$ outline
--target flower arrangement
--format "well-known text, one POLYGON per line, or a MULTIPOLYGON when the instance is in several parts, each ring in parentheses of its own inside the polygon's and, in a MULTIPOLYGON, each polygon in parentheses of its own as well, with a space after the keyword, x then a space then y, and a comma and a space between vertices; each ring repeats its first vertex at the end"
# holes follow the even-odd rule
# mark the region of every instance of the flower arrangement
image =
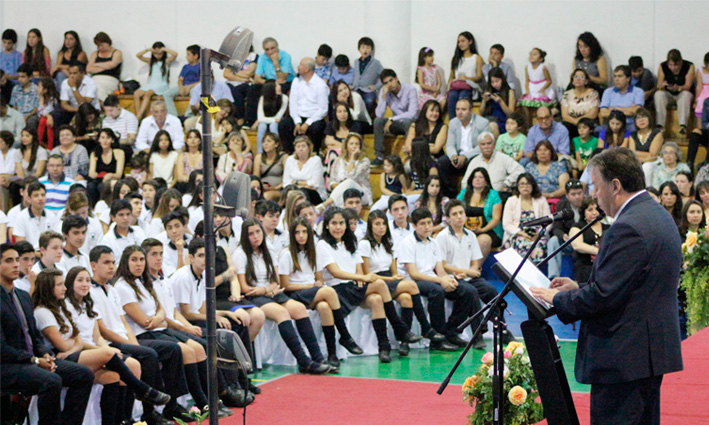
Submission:
MULTIPOLYGON (((197 425, 201 425, 202 421, 207 417, 209 413, 207 412, 202 413, 196 406, 194 406, 190 408, 189 413, 188 411, 189 416, 193 418, 193 421, 197 421, 197 425)), ((177 418, 173 419, 180 425, 187 425, 185 422, 177 418)))
POLYGON ((690 335, 709 325, 709 227, 707 230, 698 232, 688 231, 685 243, 681 246, 685 265, 681 281, 681 288, 685 291, 687 300, 686 312, 688 321, 687 330, 690 335))
MULTIPOLYGON (((505 359, 504 380, 504 392, 508 395, 503 404, 505 425, 531 425, 539 422, 544 418, 542 405, 538 400, 538 391, 537 386, 527 353, 526 347, 521 342, 512 342, 507 345, 504 354, 505 359)), ((462 389, 464 398, 475 410, 468 418, 472 425, 490 425, 493 421, 493 403, 492 386, 493 364, 494 354, 488 351, 481 359, 482 363, 477 373, 466 379, 462 389)))

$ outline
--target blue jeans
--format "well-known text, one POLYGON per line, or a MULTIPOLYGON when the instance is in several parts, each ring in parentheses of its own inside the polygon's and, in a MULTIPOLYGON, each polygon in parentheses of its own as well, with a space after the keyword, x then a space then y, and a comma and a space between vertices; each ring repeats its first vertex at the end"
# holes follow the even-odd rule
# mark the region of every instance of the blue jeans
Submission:
POLYGON ((375 92, 367 92, 357 89, 359 90, 356 90, 362 97, 365 103, 367 109, 370 113, 371 114, 374 110, 376 106, 377 97, 377 93, 375 92))
POLYGON ((456 117, 456 104, 459 99, 468 98, 472 98, 472 89, 470 90, 450 90, 448 93, 448 109, 449 119, 452 119, 456 117))
POLYGON ((278 123, 274 122, 269 124, 263 123, 259 123, 257 134, 257 153, 262 153, 262 140, 264 136, 267 132, 271 133, 278 134, 278 123))

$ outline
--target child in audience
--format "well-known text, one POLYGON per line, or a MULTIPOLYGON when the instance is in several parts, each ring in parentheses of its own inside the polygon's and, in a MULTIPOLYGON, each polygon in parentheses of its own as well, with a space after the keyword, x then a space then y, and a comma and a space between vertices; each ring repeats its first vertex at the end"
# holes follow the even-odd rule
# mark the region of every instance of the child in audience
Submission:
POLYGON ((78 215, 69 215, 62 221, 62 233, 64 237, 64 246, 62 255, 56 266, 60 270, 68 271, 77 266, 85 267, 88 272, 90 269, 90 262, 87 254, 81 251, 85 244, 87 234, 88 222, 82 217, 78 215))
POLYGON ((41 183, 37 182, 33 182, 24 190, 29 198, 29 204, 27 208, 17 213, 15 220, 10 223, 14 237, 16 242, 27 240, 34 246, 36 250, 39 250, 39 240, 40 234, 53 228, 56 219, 55 215, 51 212, 44 210, 47 198, 45 186, 41 183))
POLYGON ((175 175, 175 168, 179 154, 174 148, 172 142, 170 135, 166 130, 159 130, 154 139, 149 152, 150 158, 150 172, 151 178, 163 178, 167 182, 169 187, 172 188, 176 182, 175 175))
POLYGON ((524 107, 527 124, 531 123, 532 114, 538 107, 543 106, 550 107, 555 104, 555 97, 554 90, 552 86, 553 81, 548 69, 544 64, 547 53, 539 48, 534 47, 530 52, 529 62, 525 68, 525 93, 520 99, 519 104, 524 107))
POLYGON ((383 71, 383 67, 379 61, 374 58, 374 52, 375 46, 373 40, 368 37, 362 37, 358 42, 358 49, 360 53, 360 58, 356 59, 354 65, 354 76, 352 86, 362 97, 365 102, 368 110, 372 116, 376 105, 377 95, 377 91, 381 86, 379 75, 383 71))
POLYGON ((483 76, 483 80, 487 82, 490 70, 497 67, 501 68, 510 87, 514 90, 514 70, 509 64, 503 61, 505 53, 505 49, 503 45, 499 44, 493 44, 489 50, 488 63, 484 64, 482 68, 483 76))
POLYGON ((203 166, 202 143, 201 133, 197 130, 193 129, 187 132, 185 144, 183 151, 179 153, 175 168, 176 179, 176 183, 175 187, 182 193, 188 193, 188 184, 192 171, 201 170, 203 166))
POLYGON ((628 139, 631 133, 626 128, 627 123, 625 114, 619 110, 612 110, 608 118, 607 125, 602 129, 599 135, 599 147, 602 143, 604 148, 621 147, 627 147, 629 142, 628 139))
POLYGON ((508 116, 505 125, 506 133, 500 135, 497 140, 496 146, 496 150, 500 151, 518 161, 524 156, 524 146, 526 142, 526 135, 522 133, 524 126, 525 120, 522 114, 514 112, 508 116))
POLYGON ((139 226, 130 226, 133 219, 132 211, 133 209, 129 201, 122 199, 117 199, 112 202, 110 210, 110 220, 116 224, 112 229, 106 233, 99 244, 109 247, 117 258, 121 255, 123 251, 127 246, 139 244, 145 237, 144 231, 139 226))
POLYGON ((595 126, 593 120, 589 118, 581 118, 577 125, 579 136, 573 139, 573 143, 577 166, 577 171, 583 172, 591 155, 596 148, 603 147, 598 138, 594 136, 593 131, 595 126))
POLYGON ((277 323, 280 335, 297 361, 300 373, 321 374, 330 372, 330 368, 322 355, 307 312, 304 305, 288 297, 279 286, 278 276, 265 239, 264 230, 259 221, 253 218, 248 218, 242 223, 241 240, 240 247, 234 252, 234 261, 242 292, 246 297, 247 301, 259 307, 265 312, 266 318, 277 323), (299 333, 309 351, 310 357, 304 352, 298 338, 299 333), (298 333, 293 327, 291 319, 295 320, 298 333))
POLYGON ((508 116, 514 113, 516 105, 516 99, 514 91, 508 83, 505 74, 501 68, 491 68, 488 74, 488 84, 482 96, 482 103, 480 109, 481 115, 492 122, 496 122, 500 133, 506 133, 506 123, 508 116))
POLYGON ((132 154, 130 162, 131 167, 131 171, 127 176, 133 178, 140 184, 144 183, 149 178, 148 174, 149 166, 148 162, 149 157, 147 153, 143 151, 132 154))
POLYGON ((443 92, 444 83, 442 70, 438 65, 434 64, 434 50, 428 47, 423 47, 419 51, 415 82, 421 87, 421 92, 418 97, 418 108, 420 110, 424 103, 429 100, 434 100, 440 103, 442 108, 445 107, 446 98, 443 92))
POLYGON ((633 87, 637 87, 643 90, 644 94, 644 103, 646 108, 654 108, 654 94, 657 89, 655 78, 650 70, 644 67, 644 63, 642 57, 638 56, 633 56, 629 58, 628 64, 631 70, 631 80, 630 85, 633 87))
POLYGON ((353 229, 358 242, 366 235, 367 223, 361 219, 362 207, 363 207, 362 200, 362 193, 356 189, 348 189, 343 194, 343 208, 346 210, 351 209, 354 213, 354 222, 355 226, 353 229))
POLYGON ((315 73, 326 82, 328 82, 331 76, 332 70, 332 64, 330 61, 332 57, 333 52, 331 47, 327 44, 323 44, 319 46, 315 59, 316 65, 315 69, 315 73))
POLYGON ((169 89, 169 69, 171 64, 178 56, 177 52, 166 48, 163 42, 158 41, 152 44, 152 48, 147 48, 139 52, 136 56, 140 61, 149 64, 149 71, 147 84, 134 92, 134 107, 137 119, 141 120, 145 115, 151 102, 151 97, 153 94, 161 96, 169 89), (144 57, 149 51, 151 54, 149 60, 144 57))
POLYGON ((54 146, 54 118, 52 114, 56 109, 58 112, 59 98, 59 93, 53 80, 49 78, 45 78, 40 81, 38 85, 39 105, 37 109, 37 114, 39 118, 38 131, 39 142, 44 146, 51 150, 54 146))
POLYGON ((341 80, 348 84, 350 87, 353 85, 354 77, 354 69, 350 66, 350 62, 348 57, 344 54, 340 54, 335 57, 334 65, 336 65, 332 71, 328 84, 332 87, 336 82, 341 80))
POLYGON ((416 202, 424 190, 424 183, 427 179, 429 175, 438 175, 438 169, 436 161, 430 156, 430 146, 427 140, 422 137, 415 137, 412 141, 411 156, 409 160, 405 165, 405 169, 407 172, 407 179, 410 181, 409 190, 405 193, 411 207, 416 202))
MULTIPOLYGON (((332 369, 332 373, 339 371, 340 363, 336 352, 335 325, 340 335, 340 341, 349 342, 352 338, 346 326, 343 313, 337 294, 332 287, 324 286, 322 273, 317 270, 315 245, 313 230, 310 223, 304 217, 297 217, 291 224, 289 231, 290 237, 290 247, 282 251, 279 259, 278 268, 281 286, 289 297, 311 309, 317 309, 320 316, 328 354, 327 362, 332 369)), ((345 345, 352 354, 363 354, 361 348, 355 344, 351 346, 345 345)))
POLYGON ((151 216, 150 227, 146 234, 150 237, 155 237, 163 231, 164 231, 164 226, 162 223, 162 218, 182 204, 182 198, 180 193, 175 189, 170 189, 165 191, 161 195, 157 205, 153 210, 151 216))
POLYGON ((18 37, 16 31, 8 28, 9 29, 4 30, 1 37, 2 39, 3 48, 0 52, 0 68, 5 74, 6 78, 13 80, 17 79, 17 68, 23 63, 23 54, 16 50, 16 45, 18 37))
POLYGON ((709 98, 709 52, 707 52, 703 58, 704 66, 697 71, 696 82, 696 93, 695 100, 696 104, 695 111, 695 115, 701 118, 703 105, 705 99, 709 98))
POLYGON ((281 251, 287 247, 289 243, 289 236, 287 230, 281 231, 277 229, 280 220, 281 210, 280 206, 274 201, 267 200, 263 200, 256 203, 254 210, 254 215, 262 224, 267 245, 272 258, 279 258, 281 251))
POLYGON ((178 269, 187 264, 187 247, 191 238, 186 232, 187 228, 187 217, 177 210, 185 207, 180 206, 175 210, 168 213, 162 217, 162 220, 165 230, 156 236, 156 239, 162 242, 164 249, 162 269, 165 276, 169 277, 178 269))
POLYGON ((103 237, 104 233, 101 221, 97 218, 90 206, 88 197, 85 191, 78 190, 71 193, 67 201, 66 207, 60 219, 56 223, 54 227, 55 231, 63 233, 63 221, 72 215, 76 215, 83 219, 87 226, 82 252, 87 253, 95 246, 96 246, 103 237))
MULTIPOLYGON (((405 324, 410 328, 412 324, 414 312, 421 326, 421 334, 435 344, 445 340, 444 336, 432 329, 422 302, 418 287, 413 281, 406 280, 398 273, 396 259, 394 255, 392 236, 387 221, 386 214, 380 210, 374 210, 369 215, 367 225, 366 235, 358 244, 358 252, 362 258, 362 269, 365 274, 372 272, 377 277, 385 281, 392 295, 401 305, 401 317, 405 324)), ((399 352, 401 356, 408 356, 410 348, 408 343, 401 342, 399 352)))
POLYGON ((458 34, 454 55, 451 61, 451 69, 448 81, 448 109, 449 119, 452 120, 456 115, 455 109, 457 101, 462 98, 467 98, 475 101, 479 98, 481 89, 479 84, 483 82, 483 77, 482 68, 484 63, 481 57, 478 53, 475 38, 469 31, 464 31, 458 34))
POLYGON ((275 80, 267 80, 263 85, 257 109, 258 124, 257 137, 257 153, 262 153, 262 140, 266 133, 278 134, 278 124, 283 117, 288 106, 288 96, 282 93, 281 85, 275 80))
POLYGON ((393 249, 396 252, 399 242, 405 237, 413 233, 415 228, 409 222, 409 205, 405 196, 401 195, 393 195, 388 202, 388 213, 393 218, 389 220, 389 227, 392 234, 393 249))
MULTIPOLYGON (((422 296, 427 297, 429 312, 433 329, 446 336, 447 342, 460 347, 465 347, 468 342, 463 340, 458 334, 457 328, 469 315, 479 309, 479 299, 477 291, 470 285, 458 280, 447 273, 443 266, 443 256, 442 251, 436 240, 430 238, 433 225, 431 212, 425 208, 418 208, 412 212, 411 218, 416 232, 400 241, 396 251, 400 267, 407 278, 415 281, 422 296), (451 299, 454 304, 452 313, 448 320, 445 319, 445 299, 451 299)), ((484 344, 481 337, 475 344, 476 348, 482 349, 484 344)), ((445 348, 432 344, 430 348, 445 350, 445 348)))
POLYGON ((372 205, 371 210, 386 210, 390 197, 396 194, 401 194, 408 189, 409 184, 400 155, 393 154, 385 157, 383 164, 383 169, 384 173, 380 174, 380 189, 382 196, 372 205))
POLYGON ((63 269, 58 263, 61 261, 63 253, 63 246, 64 238, 61 234, 48 229, 39 236, 39 251, 40 255, 38 261, 31 267, 31 272, 37 275, 43 270, 51 268, 59 268, 62 273, 66 273, 67 270, 63 269))
MULTIPOLYGON (((390 350, 386 321, 387 317, 394 328, 397 340, 407 343, 416 343, 422 338, 413 334, 397 314, 388 288, 383 280, 378 278, 372 273, 364 274, 362 270, 362 260, 357 251, 356 237, 348 225, 341 209, 336 207, 331 207, 324 214, 322 237, 316 248, 318 268, 322 270, 325 285, 333 287, 337 293, 345 317, 358 306, 365 305, 372 310, 372 324, 376 334, 379 348, 379 360, 383 363, 391 363, 390 350)), ((354 345, 354 340, 344 341, 339 342, 346 347, 354 345)))
POLYGON ((23 63, 32 66, 33 70, 32 78, 50 77, 49 72, 51 68, 51 57, 49 49, 44 45, 41 30, 34 28, 28 30, 26 48, 23 57, 23 63))
POLYGON ((443 195, 441 188, 441 178, 437 175, 430 175, 424 183, 424 190, 420 198, 416 201, 415 206, 417 208, 425 208, 431 211, 433 223, 432 235, 435 235, 448 225, 444 222, 444 216, 443 211, 445 206, 449 199, 443 195))
POLYGON ((18 243, 14 244, 14 249, 18 252, 19 260, 19 277, 13 281, 14 287, 25 291, 32 295, 35 287, 36 275, 31 269, 35 262, 36 258, 34 247, 28 241, 23 241, 18 243))
POLYGON ((186 50, 186 56, 187 64, 182 67, 178 80, 179 96, 188 96, 192 88, 196 86, 200 81, 200 66, 199 62, 200 58, 200 47, 197 45, 189 45, 186 50))

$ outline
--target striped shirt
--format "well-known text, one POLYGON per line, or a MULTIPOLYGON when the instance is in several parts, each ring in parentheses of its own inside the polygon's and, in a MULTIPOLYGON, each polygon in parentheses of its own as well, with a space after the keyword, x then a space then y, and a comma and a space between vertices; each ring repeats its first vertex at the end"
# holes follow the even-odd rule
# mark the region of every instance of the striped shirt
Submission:
POLYGON ((46 200, 45 209, 58 215, 62 211, 64 210, 69 194, 69 187, 76 182, 74 180, 65 176, 64 178, 55 184, 51 180, 47 175, 39 181, 45 185, 47 198, 46 200))
POLYGON ((105 117, 102 124, 103 128, 110 128, 118 135, 120 139, 127 139, 128 135, 132 134, 133 136, 137 136, 138 124, 138 120, 133 114, 125 109, 121 108, 121 112, 117 119, 109 116, 105 117))

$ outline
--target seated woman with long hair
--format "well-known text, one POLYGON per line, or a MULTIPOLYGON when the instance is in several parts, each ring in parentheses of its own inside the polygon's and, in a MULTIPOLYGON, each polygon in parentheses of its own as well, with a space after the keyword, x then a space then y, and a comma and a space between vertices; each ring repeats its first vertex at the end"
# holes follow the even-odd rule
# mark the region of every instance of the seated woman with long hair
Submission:
POLYGON ((336 159, 331 170, 329 189, 331 192, 330 197, 317 207, 320 211, 332 204, 342 207, 343 203, 343 195, 346 190, 352 188, 359 190, 363 194, 362 199, 362 205, 370 205, 372 202, 372 192, 369 179, 370 169, 370 162, 364 151, 364 143, 361 135, 354 133, 350 133, 346 138, 342 145, 342 156, 336 159))
POLYGON ((125 154, 123 150, 118 148, 114 149, 113 146, 118 146, 119 138, 110 128, 105 128, 98 131, 98 143, 96 148, 90 155, 89 159, 90 163, 89 168, 87 187, 90 200, 94 204, 98 201, 104 184, 114 178, 119 180, 123 175, 125 160, 125 154))
POLYGON ((283 185, 283 181, 284 167, 287 155, 282 152, 281 142, 279 136, 273 133, 268 133, 263 137, 262 146, 262 152, 256 155, 254 162, 253 174, 261 178, 264 189, 263 197, 266 199, 275 200, 279 198, 283 185))
POLYGON ((37 325, 47 341, 53 346, 58 358, 79 363, 90 368, 95 373, 95 382, 104 386, 100 400, 102 425, 120 425, 125 419, 125 410, 123 404, 128 386, 134 392, 138 399, 156 404, 164 404, 170 401, 170 396, 154 389, 139 379, 141 372, 140 364, 133 358, 124 358, 118 349, 109 347, 100 335, 97 322, 98 314, 93 309, 93 302, 90 297, 91 279, 87 271, 82 267, 74 267, 67 274, 68 289, 60 270, 51 268, 40 271, 35 282, 35 291, 32 295, 37 325), (68 303, 65 298, 70 298, 68 303))
POLYGON ((403 150, 408 155, 412 155, 412 143, 415 137, 425 138, 429 145, 429 151, 432 156, 437 159, 445 154, 445 145, 447 140, 448 126, 444 123, 442 109, 440 103, 434 100, 429 100, 424 103, 420 113, 416 121, 412 123, 407 135, 403 150))
POLYGON ((380 363, 391 363, 390 350, 386 320, 389 319, 398 340, 405 343, 416 343, 422 338, 413 334, 396 312, 389 289, 384 281, 373 273, 363 273, 362 260, 358 253, 356 236, 348 224, 343 210, 337 207, 332 207, 325 211, 321 238, 316 247, 318 268, 323 272, 324 284, 334 288, 338 295, 343 312, 345 316, 360 305, 372 310, 372 323, 378 342, 380 363))
POLYGON ((340 363, 336 351, 335 326, 340 334, 340 343, 353 354, 360 354, 364 352, 354 342, 346 326, 342 309, 337 294, 333 288, 325 286, 323 280, 321 271, 317 271, 315 246, 313 229, 308 221, 302 217, 296 217, 289 226, 290 244, 289 248, 282 250, 278 262, 278 269, 281 286, 289 297, 301 303, 310 309, 316 309, 320 317, 328 354, 327 363, 331 366, 333 374, 339 370, 340 363))
MULTIPOLYGON (((598 254, 599 247, 603 234, 610 226, 599 221, 572 242, 572 246, 574 250, 574 270, 576 282, 584 282, 588 281, 595 258, 598 254)), ((581 231, 581 229, 596 218, 599 214, 597 201, 590 197, 583 199, 579 212, 581 219, 578 223, 573 224, 569 232, 569 237, 572 237, 581 231)))
POLYGON ((176 181, 175 188, 182 193, 188 193, 189 182, 192 172, 198 170, 202 170, 203 165, 202 144, 201 133, 197 130, 193 129, 188 131, 186 135, 183 151, 178 154, 175 170, 175 175, 176 181))
POLYGON ((483 262, 493 248, 501 247, 504 230, 502 226, 502 214, 503 204, 498 192, 492 188, 491 180, 486 168, 478 167, 471 173, 467 183, 457 198, 465 203, 467 220, 466 227, 475 233, 483 255, 483 262))
POLYGON ((672 216, 678 227, 681 224, 682 218, 682 196, 676 184, 672 181, 666 181, 660 185, 659 189, 660 195, 660 203, 672 216))
POLYGON ((707 227, 707 217, 701 202, 694 200, 689 200, 684 206, 682 212, 682 219, 679 230, 683 243, 686 240, 687 234, 690 231, 697 233, 707 227))
MULTIPOLYGON (((544 217, 551 214, 549 205, 541 192, 534 177, 528 173, 523 173, 518 178, 511 197, 506 202, 503 213, 503 227, 504 231, 503 244, 505 248, 513 247, 522 256, 531 245, 539 231, 540 227, 522 228, 521 225, 536 218, 544 217)), ((546 235, 537 245, 530 258, 533 262, 540 262, 545 256, 547 240, 546 235)))

